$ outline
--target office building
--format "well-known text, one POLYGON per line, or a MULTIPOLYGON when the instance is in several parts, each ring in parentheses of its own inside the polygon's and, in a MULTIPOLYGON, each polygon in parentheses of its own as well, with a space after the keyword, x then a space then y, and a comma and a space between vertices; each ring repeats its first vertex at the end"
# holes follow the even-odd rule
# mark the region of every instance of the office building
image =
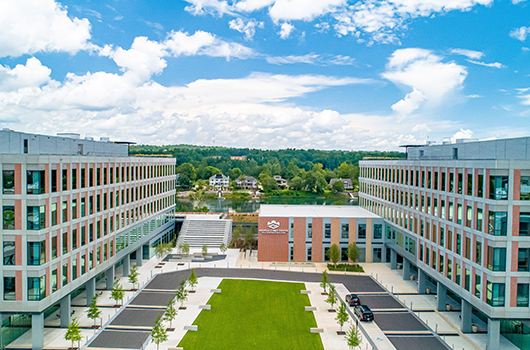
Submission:
POLYGON ((128 143, 81 139, 76 134, 64 134, 57 137, 22 133, 4 129, 0 131, 0 171, 2 175, 2 188, 0 199, 3 216, 1 236, 1 287, 0 312, 2 324, 2 336, 0 347, 8 344, 31 327, 33 349, 42 349, 44 344, 44 318, 53 313, 60 313, 62 327, 69 325, 71 299, 85 289, 88 303, 95 294, 96 279, 105 278, 107 289, 112 288, 116 265, 123 265, 123 274, 128 275, 131 255, 135 256, 137 265, 154 255, 154 246, 161 241, 168 241, 174 239, 175 158, 128 157, 128 143))
POLYGON ((500 334, 521 348, 530 348, 530 314, 529 295, 530 273, 530 137, 512 139, 436 144, 407 146, 407 160, 364 160, 360 162, 360 206, 384 218, 387 226, 385 254, 389 259, 393 268, 403 265, 405 279, 418 279, 418 292, 437 291, 438 310, 447 310, 450 298, 460 303, 462 332, 472 332, 473 315, 488 324, 488 349, 499 349, 500 334))

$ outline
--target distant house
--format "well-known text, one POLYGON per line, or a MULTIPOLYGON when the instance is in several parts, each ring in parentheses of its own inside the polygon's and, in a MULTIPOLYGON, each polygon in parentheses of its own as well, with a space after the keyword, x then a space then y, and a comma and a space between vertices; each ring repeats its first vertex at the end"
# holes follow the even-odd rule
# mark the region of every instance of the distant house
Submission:
POLYGON ((231 158, 230 156, 231 160, 244 160, 242 161, 246 160, 246 156, 231 156, 231 158))
POLYGON ((229 177, 222 174, 215 174, 209 178, 209 185, 212 186, 221 188, 224 187, 229 187, 229 177))
POLYGON ((287 187, 287 180, 283 179, 282 177, 278 175, 274 175, 273 177, 274 179, 280 187, 287 187))
POLYGON ((235 181, 237 185, 238 186, 244 189, 253 189, 257 188, 257 179, 251 176, 246 176, 245 179, 241 180, 239 178, 235 180, 235 181))
POLYGON ((338 178, 340 179, 331 179, 330 182, 330 186, 332 186, 334 182, 339 181, 343 182, 345 190, 353 189, 353 187, 351 179, 344 179, 338 178))

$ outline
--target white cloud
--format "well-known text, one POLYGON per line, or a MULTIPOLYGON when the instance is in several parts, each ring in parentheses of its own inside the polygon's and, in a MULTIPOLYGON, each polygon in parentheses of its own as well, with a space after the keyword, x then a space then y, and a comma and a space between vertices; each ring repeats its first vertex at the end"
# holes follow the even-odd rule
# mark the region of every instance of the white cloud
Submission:
POLYGON ((434 55, 431 51, 417 48, 411 48, 397 50, 392 54, 386 68, 386 72, 381 75, 396 84, 408 86, 413 89, 411 93, 407 94, 405 98, 392 106, 395 111, 401 114, 409 114, 418 108, 420 104, 425 100, 435 104, 440 103, 443 98, 450 93, 461 87, 467 74, 466 68, 453 62, 447 63, 443 63, 441 57, 434 55))
POLYGON ((265 56, 266 61, 271 64, 275 64, 279 65, 284 64, 295 64, 302 63, 307 64, 330 65, 352 65, 355 59, 348 56, 337 55, 335 56, 326 55, 322 56, 317 54, 313 53, 299 56, 292 55, 290 56, 265 56))
POLYGON ((259 22, 253 19, 249 20, 246 24, 242 18, 237 18, 235 19, 230 21, 229 24, 229 28, 245 34, 245 38, 248 40, 252 39, 255 33, 255 28, 261 28, 265 27, 263 22, 259 22))
POLYGON ((522 2, 527 1, 525 0, 512 0, 512 2, 515 6, 516 5, 522 2))
POLYGON ((521 41, 525 41, 528 35, 529 33, 530 35, 530 27, 528 27, 522 26, 522 27, 512 30, 509 34, 511 37, 521 41))
POLYGON ((45 52, 60 51, 74 53, 92 47, 87 41, 91 38, 90 31, 91 25, 87 19, 69 18, 66 9, 59 4, 52 0, 19 0, 15 1, 3 1, 0 15, 0 57, 12 56, 16 57, 26 54, 33 54, 37 52, 45 52))
POLYGON ((473 60, 480 59, 484 54, 481 52, 472 50, 462 49, 452 49, 450 52, 454 54, 462 55, 467 57, 470 59, 475 59, 473 60))
POLYGON ((222 16, 224 14, 229 14, 234 15, 227 2, 228 1, 220 0, 184 0, 191 4, 187 6, 186 5, 185 10, 195 15, 202 15, 206 13, 218 14, 222 16))
POLYGON ((492 63, 487 63, 478 61, 470 60, 466 60, 469 62, 474 64, 488 67, 497 68, 499 69, 505 67, 500 63, 496 62, 492 63))
POLYGON ((0 65, 0 91, 14 91, 25 88, 37 88, 50 81, 51 69, 42 65, 38 59, 34 58, 30 58, 26 61, 26 65, 18 65, 12 69, 0 65))
POLYGON ((281 39, 286 39, 290 36, 291 32, 295 29, 295 27, 289 23, 285 22, 280 25, 280 32, 277 33, 279 34, 281 39))
POLYGON ((428 124, 423 123, 421 124, 416 124, 412 129, 413 132, 429 132, 433 130, 426 125, 428 124))
POLYGON ((233 57, 243 59, 248 58, 254 55, 253 50, 240 44, 227 42, 220 39, 209 33, 202 31, 197 31, 192 36, 185 32, 180 31, 178 32, 171 32, 164 43, 170 53, 177 57, 181 55, 187 56, 196 55, 206 55, 214 57, 225 57, 227 60, 233 57))
POLYGON ((483 96, 475 94, 470 94, 472 95, 466 95, 467 98, 474 98, 472 99, 477 98, 482 98, 483 96))
POLYGON ((277 0, 269 10, 269 13, 272 20, 276 22, 280 21, 301 20, 309 21, 314 19, 315 17, 319 17, 329 12, 331 12, 337 7, 345 4, 347 0, 277 0))
POLYGON ((450 138, 453 143, 457 141, 455 140, 462 139, 468 139, 472 138, 474 132, 469 129, 464 129, 462 128, 457 132, 450 138))

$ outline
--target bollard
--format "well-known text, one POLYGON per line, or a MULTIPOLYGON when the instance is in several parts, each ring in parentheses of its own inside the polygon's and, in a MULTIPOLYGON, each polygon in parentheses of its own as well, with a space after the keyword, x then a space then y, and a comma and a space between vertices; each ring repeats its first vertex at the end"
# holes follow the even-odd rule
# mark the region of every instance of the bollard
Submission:
POLYGON ((435 328, 435 332, 438 333, 438 324, 436 324, 435 328))
POLYGON ((152 269, 151 272, 151 278, 153 274, 153 273, 152 269))
POLYGON ((214 268, 216 268, 216 264, 214 264, 214 268))
POLYGON ((378 273, 376 273, 376 282, 378 279, 378 273))
POLYGON ((229 262, 227 260, 227 268, 229 268, 229 262))
POLYGON ((428 327, 428 319, 426 319, 426 324, 428 327))
POLYGON ((393 286, 392 284, 391 289, 392 295, 393 293, 393 286))
POLYGON ((411 302, 411 306, 410 309, 413 310, 412 304, 412 300, 411 302))

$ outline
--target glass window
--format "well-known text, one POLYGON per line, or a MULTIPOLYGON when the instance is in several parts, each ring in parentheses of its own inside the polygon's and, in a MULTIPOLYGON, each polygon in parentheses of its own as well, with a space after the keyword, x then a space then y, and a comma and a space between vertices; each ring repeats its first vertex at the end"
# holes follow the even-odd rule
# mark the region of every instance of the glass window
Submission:
POLYGON ((347 248, 348 247, 343 247, 339 248, 341 249, 341 261, 346 261, 346 262, 348 261, 347 248))
POLYGON ((466 244, 465 251, 465 258, 470 259, 471 257, 471 239, 469 237, 465 237, 466 244))
POLYGON ((465 226, 469 228, 473 227, 472 226, 472 217, 473 213, 472 208, 473 207, 467 206, 467 213, 466 222, 465 226))
POLYGON ((344 239, 348 239, 349 237, 349 224, 342 224, 341 227, 341 238, 344 239))
POLYGON ((366 224, 359 224, 358 227, 358 239, 366 239, 366 224))
POLYGON ((497 236, 507 236, 507 212, 491 212, 490 210, 488 221, 488 233, 497 236))
POLYGON ((63 223, 68 221, 67 214, 67 204, 66 202, 62 202, 62 217, 61 222, 63 222, 63 223))
POLYGON ((467 194, 468 196, 472 196, 473 184, 472 182, 473 176, 472 174, 468 174, 467 177, 467 194))
POLYGON ((374 239, 382 239, 382 225, 380 224, 374 224, 373 229, 374 229, 373 238, 374 239))
POLYGON ((489 281, 487 283, 487 294, 486 298, 489 305, 496 307, 504 307, 505 303, 505 284, 501 283, 493 283, 489 281))
POLYGON ((45 227, 45 206, 28 206, 27 209, 27 229, 30 230, 37 230, 44 229, 45 227))
POLYGON ((518 255, 518 271, 530 271, 529 266, 530 268, 530 248, 519 248, 518 255))
POLYGON ((11 242, 5 241, 3 243, 3 265, 15 265, 15 242, 11 242))
POLYGON ((520 214, 519 223, 519 236, 530 236, 530 213, 522 213, 520 214))
POLYGON ((464 285, 466 290, 469 291, 470 291, 470 287, 471 281, 470 271, 469 269, 465 269, 465 283, 464 285))
POLYGON ((308 223, 307 226, 307 234, 308 238, 312 238, 312 223, 308 223))
POLYGON ((37 301, 41 300, 45 298, 46 285, 45 276, 40 276, 42 277, 28 277, 28 300, 33 301, 37 301))
POLYGON ((53 293, 57 291, 58 287, 58 278, 57 269, 56 269, 52 271, 51 276, 51 293, 53 293))
POLYGON ((57 225, 57 205, 56 203, 52 203, 51 206, 51 225, 53 226, 57 225))
POLYGON ((52 255, 52 259, 58 258, 57 257, 57 236, 53 236, 51 240, 52 244, 52 252, 51 250, 52 255))
POLYGON ((329 238, 327 239, 331 238, 331 225, 330 223, 326 223, 325 226, 325 234, 324 238, 329 238))
POLYGON ((528 176, 521 176, 521 183, 520 196, 520 200, 530 200, 530 177, 528 176))
POLYGON ((5 194, 13 194, 15 193, 15 189, 14 182, 15 174, 14 170, 3 170, 3 188, 2 193, 5 194))
POLYGON ((62 191, 66 191, 67 189, 67 169, 63 169, 61 173, 62 173, 61 177, 62 185, 62 191))
POLYGON ((77 266, 77 259, 74 259, 72 262, 72 280, 73 280, 77 279, 78 275, 77 266))
POLYGON ((477 183, 478 191, 478 197, 483 198, 483 188, 484 176, 482 175, 478 175, 478 185, 477 183))
POLYGON ((41 194, 45 193, 45 185, 44 181, 45 177, 45 171, 27 171, 27 194, 41 194))
POLYGON ((483 218, 483 212, 481 208, 477 208, 477 211, 476 230, 481 231, 483 230, 482 226, 483 218))
POLYGON ((476 260, 475 260, 477 264, 481 265, 482 249, 482 243, 477 241, 476 244, 476 260))
POLYGON ((463 174, 458 174, 458 194, 462 194, 463 180, 463 174))
POLYGON ((3 229, 6 230, 14 230, 15 228, 15 207, 13 206, 3 206, 3 229))
POLYGON ((4 277, 4 294, 3 299, 6 300, 16 300, 16 281, 15 277, 4 277))
POLYGON ((495 248, 488 246, 488 269, 492 270, 493 271, 505 271, 506 267, 506 248, 495 248))
POLYGON ((77 189, 77 169, 73 168, 75 169, 72 169, 72 180, 71 178, 72 184, 72 189, 77 189))
MULTIPOLYGON (((373 248, 373 255, 372 262, 376 263, 377 262, 381 262, 382 260, 382 248, 373 248)), ((347 251, 347 248, 346 249, 347 251)))
POLYGON ((462 210, 462 206, 463 205, 459 204, 457 206, 457 224, 461 225, 462 223, 463 211, 462 213, 463 208, 462 210))
POLYGON ((529 284, 518 284, 517 287, 517 307, 528 307, 529 305, 529 284))
POLYGON ((461 254, 461 234, 457 234, 456 250, 457 254, 461 254))
POLYGON ((504 200, 508 199, 508 176, 491 176, 490 179, 490 199, 499 200, 504 200))
POLYGON ((481 275, 479 274, 475 274, 475 296, 480 299, 481 291, 481 275))
POLYGON ((308 246, 307 251, 306 261, 311 261, 312 259, 312 249, 313 248, 309 247, 308 246))
POLYGON ((57 169, 56 171, 55 169, 51 171, 51 191, 53 192, 57 192, 57 169))
POLYGON ((28 242, 27 245, 28 249, 27 250, 27 265, 34 266, 36 266, 41 265, 45 263, 45 241, 40 241, 42 242, 28 242))
POLYGON ((64 232, 62 235, 62 253, 63 255, 67 253, 67 232, 64 232))

